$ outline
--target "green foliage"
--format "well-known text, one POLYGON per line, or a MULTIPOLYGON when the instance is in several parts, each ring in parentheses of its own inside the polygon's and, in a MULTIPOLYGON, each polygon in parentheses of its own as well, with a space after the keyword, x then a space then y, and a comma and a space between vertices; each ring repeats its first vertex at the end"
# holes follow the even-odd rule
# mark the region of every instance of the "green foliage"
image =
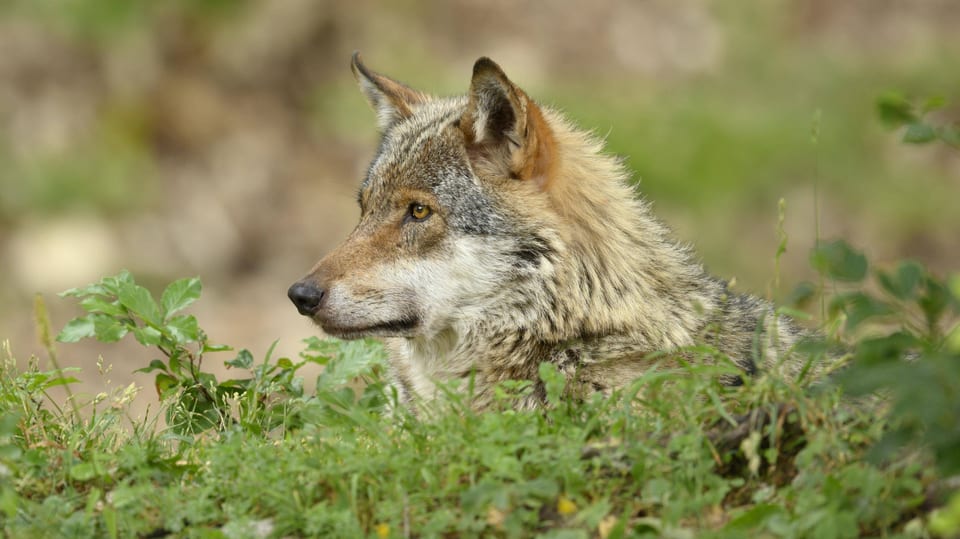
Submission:
MULTIPOLYGON (((200 281, 186 278, 170 284, 157 298, 125 272, 63 294, 78 299, 86 314, 65 325, 60 341, 92 337, 109 343, 128 335, 163 355, 141 370, 153 373, 168 427, 160 430, 140 419, 122 427, 125 393, 93 401, 89 420, 48 408, 47 390, 75 381, 58 371, 41 371, 34 361, 21 373, 8 357, 0 379, 0 472, 15 479, 0 483, 0 526, 8 536, 253 536, 398 537, 402 536, 689 537, 853 537, 864 534, 916 536, 925 528, 947 536, 957 529, 955 501, 928 519, 920 509, 938 478, 955 470, 956 438, 944 421, 957 415, 943 412, 956 404, 957 347, 949 345, 960 330, 943 325, 956 309, 960 280, 939 281, 915 262, 872 272, 876 284, 862 286, 868 265, 862 255, 841 241, 821 245, 812 255, 839 289, 830 307, 851 346, 852 365, 838 376, 845 388, 857 394, 882 389, 890 394, 890 416, 874 403, 852 404, 830 385, 815 391, 768 375, 735 389, 719 386, 716 378, 731 368, 695 360, 674 369, 655 368, 609 399, 596 394, 579 403, 567 397, 566 379, 552 365, 542 365, 539 374, 549 406, 539 411, 515 411, 511 404, 533 390, 531 381, 503 384, 496 410, 476 414, 461 390, 435 403, 419 403, 420 417, 396 403, 385 417, 383 406, 394 399, 382 382, 383 350, 369 341, 341 342, 309 338, 298 362, 285 358, 257 360, 247 349, 229 355, 223 364, 247 376, 220 381, 202 368, 201 358, 230 348, 211 345, 194 317, 182 312, 201 295, 200 281), (310 394, 296 371, 306 362, 324 366, 310 394), (862 333, 868 327, 892 328, 887 334, 862 333), (920 356, 909 363, 900 359, 907 352, 920 356), (732 442, 730 432, 750 427, 732 442)), ((708 346, 689 351, 713 357, 708 346)))
POLYGON ((956 148, 960 148, 960 124, 933 125, 926 118, 927 114, 947 106, 946 100, 938 96, 928 98, 919 105, 896 92, 889 92, 877 99, 877 113, 882 123, 890 128, 904 128, 902 141, 911 144, 923 144, 938 140, 956 148))
POLYGON ((866 262, 862 255, 842 242, 834 242, 830 250, 844 254, 830 258, 842 262, 823 265, 830 277, 860 284, 857 290, 838 292, 830 302, 830 313, 845 319, 844 329, 852 334, 870 322, 870 331, 855 343, 852 365, 837 377, 846 390, 853 396, 869 395, 882 391, 888 394, 893 422, 874 450, 877 458, 889 458, 906 446, 919 442, 933 451, 939 471, 946 476, 960 474, 960 431, 956 427, 960 412, 960 348, 953 345, 952 336, 960 333, 957 317, 960 313, 960 295, 944 280, 931 275, 919 264, 909 261, 899 264, 894 271, 875 271, 876 286, 865 286, 866 262))
POLYGON ((867 268, 867 260, 862 254, 854 251, 844 241, 823 242, 814 248, 810 256, 811 265, 821 273, 839 281, 848 281, 857 282, 862 280, 866 274, 867 268))
POLYGON ((296 375, 297 371, 309 362, 328 366, 317 380, 317 389, 339 394, 344 385, 373 371, 382 361, 382 354, 372 352, 374 345, 368 342, 338 343, 311 340, 300 361, 294 362, 286 357, 271 361, 272 347, 262 364, 256 364, 249 350, 240 350, 234 358, 224 361, 225 366, 250 372, 250 377, 220 380, 213 374, 201 369, 207 354, 231 351, 231 347, 211 344, 194 316, 178 313, 198 299, 201 292, 201 284, 198 278, 181 279, 167 286, 157 301, 147 289, 137 284, 128 271, 88 286, 65 291, 61 296, 80 298, 80 306, 88 313, 69 322, 56 338, 63 343, 92 337, 102 342, 116 342, 131 333, 140 344, 158 350, 163 356, 137 371, 155 374, 155 388, 162 402, 166 404, 166 422, 176 434, 187 436, 210 430, 223 430, 235 424, 255 433, 266 433, 278 428, 299 428, 305 408, 316 403, 305 398, 302 378, 296 375), (344 361, 330 361, 342 356, 344 361))

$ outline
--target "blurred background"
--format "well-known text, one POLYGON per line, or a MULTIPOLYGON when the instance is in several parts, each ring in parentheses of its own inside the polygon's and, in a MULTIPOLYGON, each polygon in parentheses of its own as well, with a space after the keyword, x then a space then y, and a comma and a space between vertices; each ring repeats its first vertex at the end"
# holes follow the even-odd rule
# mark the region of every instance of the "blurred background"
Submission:
MULTIPOLYGON (((844 237, 882 265, 909 256, 942 273, 960 269, 960 152, 944 144, 906 145, 877 119, 877 97, 891 90, 919 98, 942 95, 949 105, 932 116, 940 124, 960 121, 960 4, 955 0, 778 0, 739 2, 683 0, 556 0, 545 4, 526 0, 376 2, 372 0, 5 0, 0 6, 0 340, 9 339, 15 357, 44 356, 31 316, 34 293, 46 299, 56 331, 80 310, 55 293, 127 269, 155 291, 175 277, 201 276, 205 294, 192 310, 214 342, 249 348, 259 359, 275 339, 281 355, 294 356, 314 329, 288 302, 284 291, 353 228, 358 215, 353 195, 377 143, 374 118, 348 70, 350 53, 359 48, 368 66, 435 94, 464 93, 476 57, 489 55, 527 92, 608 140, 610 151, 624 156, 642 190, 679 238, 693 244, 712 273, 736 280, 738 289, 782 299, 796 282, 813 277, 806 260, 818 225, 823 238, 844 237), (786 201, 784 228, 789 238, 779 288, 773 286, 779 201, 786 201)), ((126 341, 113 347, 91 342, 59 346, 62 364, 84 367, 85 390, 96 393, 105 382, 95 367, 99 355, 115 369, 105 378, 151 386, 151 376, 130 374, 153 355, 126 341)), ((151 390, 139 400, 156 402, 151 390)))

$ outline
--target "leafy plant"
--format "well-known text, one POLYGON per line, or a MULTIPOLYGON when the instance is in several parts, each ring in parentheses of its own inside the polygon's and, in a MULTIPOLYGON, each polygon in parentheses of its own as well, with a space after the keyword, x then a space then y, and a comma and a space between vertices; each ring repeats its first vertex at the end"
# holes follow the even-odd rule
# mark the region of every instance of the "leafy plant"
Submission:
POLYGON ((946 106, 946 100, 939 96, 927 98, 919 104, 908 99, 899 92, 889 92, 877 98, 877 112, 881 122, 890 128, 905 128, 903 134, 902 141, 911 144, 923 144, 939 140, 955 148, 960 148, 960 125, 954 124, 937 125, 929 122, 927 118, 928 114, 946 106))
POLYGON ((224 363, 227 367, 251 372, 249 377, 220 380, 213 374, 202 369, 208 354, 232 351, 232 347, 212 344, 194 316, 180 312, 200 297, 201 284, 198 278, 179 279, 166 287, 157 301, 147 289, 137 284, 129 272, 125 271, 88 286, 64 291, 61 296, 79 298, 81 307, 88 313, 69 322, 56 338, 62 342, 74 342, 83 338, 93 338, 106 343, 118 341, 131 333, 140 344, 157 349, 164 357, 153 360, 138 372, 155 372, 155 388, 161 400, 166 404, 166 422, 177 434, 186 435, 212 430, 222 430, 235 423, 258 434, 301 425, 299 414, 301 408, 316 398, 305 398, 302 378, 295 373, 309 361, 328 367, 318 378, 318 389, 327 392, 339 391, 347 383, 373 369, 381 356, 371 352, 371 343, 325 343, 313 339, 299 362, 282 357, 272 362, 273 346, 267 353, 264 362, 256 365, 252 353, 244 348, 224 363), (330 361, 343 354, 347 360, 343 362, 330 361))
MULTIPOLYGON (((918 263, 911 261, 900 262, 894 269, 876 269, 869 284, 866 258, 844 242, 838 241, 817 246, 811 257, 815 265, 836 281, 857 285, 854 289, 838 291, 829 303, 830 315, 843 323, 843 330, 856 338, 853 343, 851 365, 837 377, 848 394, 854 397, 881 395, 889 404, 889 426, 872 450, 871 457, 879 461, 888 461, 900 452, 919 448, 931 451, 940 474, 946 478, 960 475, 960 348, 960 274, 947 280, 934 276, 918 263)), ((950 536, 960 531, 960 489, 955 488, 949 508, 938 520, 940 533, 950 536)))

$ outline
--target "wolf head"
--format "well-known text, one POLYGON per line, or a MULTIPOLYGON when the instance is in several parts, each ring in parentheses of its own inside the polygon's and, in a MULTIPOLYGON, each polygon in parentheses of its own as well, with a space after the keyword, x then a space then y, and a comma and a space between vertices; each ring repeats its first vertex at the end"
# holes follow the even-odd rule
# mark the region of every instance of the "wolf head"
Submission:
POLYGON ((351 65, 362 92, 375 110, 382 137, 379 148, 359 189, 360 222, 346 240, 313 268, 307 276, 290 287, 288 294, 300 313, 313 319, 327 334, 341 338, 378 337, 428 337, 458 325, 492 319, 510 305, 516 313, 525 286, 543 282, 556 249, 562 249, 549 196, 558 159, 554 135, 542 109, 508 79, 498 65, 484 57, 475 62, 468 95, 450 98, 434 98, 366 68, 355 53, 351 65))

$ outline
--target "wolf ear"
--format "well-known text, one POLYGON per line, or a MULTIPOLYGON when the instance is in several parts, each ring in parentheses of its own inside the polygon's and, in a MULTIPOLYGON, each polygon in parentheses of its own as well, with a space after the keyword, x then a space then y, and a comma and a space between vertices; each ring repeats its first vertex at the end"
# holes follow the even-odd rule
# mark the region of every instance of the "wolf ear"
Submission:
POLYGON ((517 179, 535 181, 540 188, 547 189, 551 176, 550 171, 555 160, 554 138, 540 108, 519 88, 510 81, 498 65, 488 58, 482 56, 474 65, 467 109, 461 118, 460 123, 472 161, 483 160, 485 164, 506 168, 505 173, 517 179))
POLYGON ((410 88, 404 84, 372 71, 363 65, 359 52, 354 52, 351 63, 351 69, 363 93, 377 114, 379 129, 383 132, 397 122, 410 116, 414 105, 425 102, 428 96, 410 88))

